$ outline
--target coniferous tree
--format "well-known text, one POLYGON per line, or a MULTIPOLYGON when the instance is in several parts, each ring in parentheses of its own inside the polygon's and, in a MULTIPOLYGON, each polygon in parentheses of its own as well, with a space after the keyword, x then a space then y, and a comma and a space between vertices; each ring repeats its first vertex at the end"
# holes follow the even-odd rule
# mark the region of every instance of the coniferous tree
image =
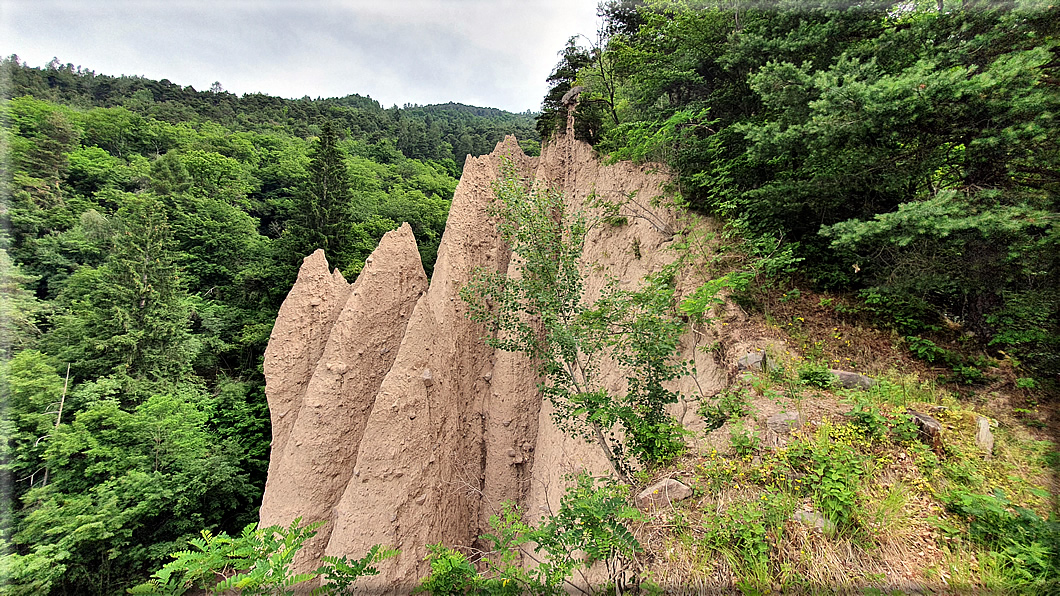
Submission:
POLYGON ((69 309, 45 343, 55 346, 63 359, 74 364, 86 376, 119 374, 138 379, 172 379, 187 371, 193 354, 190 347, 185 287, 176 264, 172 237, 162 203, 154 197, 128 195, 127 202, 118 213, 121 227, 106 262, 97 269, 86 268, 78 271, 67 284, 64 293, 69 309))
POLYGON ((566 111, 561 101, 563 97, 575 84, 579 70, 592 63, 592 57, 588 50, 577 45, 575 37, 570 37, 564 51, 560 52, 561 59, 547 80, 551 86, 549 91, 544 98, 541 115, 537 117, 537 129, 543 140, 549 138, 561 128, 566 121, 566 111))
POLYGON ((323 248, 330 262, 340 270, 349 265, 351 225, 354 217, 352 206, 351 186, 345 163, 345 155, 338 146, 339 139, 330 120, 321 126, 321 134, 314 149, 308 169, 308 181, 301 191, 295 196, 293 217, 287 228, 289 245, 297 257, 304 256, 316 249, 323 248))

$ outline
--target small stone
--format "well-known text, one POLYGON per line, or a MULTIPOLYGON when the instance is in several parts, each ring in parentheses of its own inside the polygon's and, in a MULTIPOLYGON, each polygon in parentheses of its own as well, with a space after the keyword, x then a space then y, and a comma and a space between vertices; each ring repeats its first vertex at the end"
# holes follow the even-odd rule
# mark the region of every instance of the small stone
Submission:
POLYGON ((789 435, 791 431, 800 427, 801 423, 798 412, 780 412, 767 418, 766 423, 767 428, 778 435, 789 435))
POLYGON ((525 462, 524 458, 520 455, 521 456, 516 456, 513 461, 514 464, 521 464, 525 462))
POLYGON ((321 303, 321 299, 317 297, 314 297, 309 300, 309 304, 312 306, 319 306, 321 303))
POLYGON ((515 449, 509 449, 507 452, 508 457, 512 457, 512 458, 516 457, 517 453, 515 449))
POLYGON ((933 450, 940 451, 942 448, 942 442, 941 438, 942 426, 939 421, 928 415, 911 410, 906 411, 911 416, 919 431, 920 437, 924 442, 932 446, 933 450))
POLYGON ((843 388, 852 389, 861 389, 866 390, 871 388, 876 384, 876 380, 864 375, 854 372, 831 369, 829 371, 835 378, 835 385, 843 388))
POLYGON ((328 370, 334 372, 338 374, 343 374, 347 369, 346 363, 339 361, 330 362, 326 365, 328 370))
POLYGON ((815 529, 819 532, 831 535, 835 530, 835 524, 819 513, 811 511, 796 511, 791 518, 815 529))
POLYGON ((643 510, 647 510, 652 507, 662 507, 669 506, 672 502, 686 499, 692 496, 692 489, 680 482, 671 478, 667 478, 645 489, 637 495, 636 500, 638 507, 643 510))
POLYGON ((490 382, 492 378, 492 372, 486 372, 488 373, 484 374, 482 378, 487 382, 490 382))
POLYGON ((426 495, 425 493, 418 496, 415 500, 416 504, 419 505, 423 505, 426 499, 426 495))
POLYGON ((433 376, 429 368, 424 370, 421 376, 423 382, 426 387, 431 387, 434 383, 433 376))
POLYGON ((766 354, 762 351, 758 351, 745 354, 737 360, 737 366, 739 370, 763 370, 766 365, 766 354))
POLYGON ((994 446, 994 437, 990 428, 990 420, 981 416, 977 416, 976 424, 977 428, 976 437, 976 444, 988 454, 992 455, 994 446))

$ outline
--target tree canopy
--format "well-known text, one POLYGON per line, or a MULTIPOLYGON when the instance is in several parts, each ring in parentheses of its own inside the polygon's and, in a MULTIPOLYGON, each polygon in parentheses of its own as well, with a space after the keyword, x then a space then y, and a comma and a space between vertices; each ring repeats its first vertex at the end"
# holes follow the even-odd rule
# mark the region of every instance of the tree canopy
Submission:
POLYGON ((679 173, 681 195, 693 208, 721 215, 743 234, 788 246, 802 275, 820 287, 856 292, 886 306, 886 318, 905 333, 932 332, 948 319, 992 349, 1003 352, 1045 375, 1060 370, 1060 293, 1057 185, 1060 181, 1058 102, 1058 8, 1043 3, 889 2, 848 3, 825 0, 779 4, 612 0, 601 4, 602 41, 587 49, 569 43, 563 56, 596 56, 575 66, 567 57, 552 75, 553 89, 544 101, 547 115, 555 93, 577 84, 586 87, 580 101, 607 105, 618 118, 595 118, 598 134, 582 136, 611 157, 668 161, 679 173))

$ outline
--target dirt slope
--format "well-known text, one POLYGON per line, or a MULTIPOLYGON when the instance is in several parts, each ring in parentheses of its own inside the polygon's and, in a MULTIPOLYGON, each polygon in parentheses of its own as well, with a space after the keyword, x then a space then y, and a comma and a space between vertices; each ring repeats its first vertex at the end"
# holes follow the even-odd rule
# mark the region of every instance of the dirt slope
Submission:
MULTIPOLYGON (((488 212, 502 159, 510 158, 521 173, 564 190, 570 207, 582 209, 591 197, 623 203, 627 224, 595 226, 585 244, 585 272, 590 300, 600 292, 610 275, 624 287, 635 288, 643 276, 670 264, 678 255, 669 249, 676 229, 689 225, 668 208, 650 206, 669 178, 661 171, 626 163, 601 165, 590 148, 568 133, 547 148, 541 158, 526 158, 510 136, 490 155, 468 159, 451 208, 430 287, 403 318, 418 281, 398 276, 410 291, 367 291, 368 284, 398 283, 380 273, 365 280, 387 253, 414 251, 381 247, 350 292, 333 279, 325 282, 326 266, 318 252, 308 259, 280 314, 266 360, 267 389, 274 420, 273 458, 262 513, 263 523, 286 523, 295 517, 330 520, 325 554, 359 557, 375 543, 398 548, 402 554, 380 566, 382 575, 362 579, 361 588, 404 592, 428 571, 423 560, 426 544, 442 542, 452 546, 472 546, 504 499, 517 501, 534 516, 555 508, 566 487, 565 474, 582 469, 605 474, 611 469, 598 447, 566 436, 552 423, 550 405, 539 398, 533 368, 522 355, 494 351, 482 341, 482 328, 468 321, 458 292, 477 266, 518 274, 488 212), (380 351, 393 345, 390 363, 380 351)), ((686 358, 697 358, 699 387, 708 393, 718 389, 726 377, 704 350, 693 350, 692 335, 685 338, 686 358)), ((673 411, 684 422, 692 422, 695 404, 681 403, 673 411)), ((614 391, 624 390, 624 378, 616 371, 606 379, 614 391)), ((695 380, 684 379, 680 388, 686 395, 699 395, 695 380)), ((319 539, 310 555, 319 555, 319 539)))

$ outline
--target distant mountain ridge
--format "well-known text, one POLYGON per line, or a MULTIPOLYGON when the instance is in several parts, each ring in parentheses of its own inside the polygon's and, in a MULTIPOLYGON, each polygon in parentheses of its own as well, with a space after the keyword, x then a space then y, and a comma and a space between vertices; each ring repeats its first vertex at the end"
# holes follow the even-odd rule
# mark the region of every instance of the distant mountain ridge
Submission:
POLYGON ((82 108, 124 108, 138 114, 174 123, 212 121, 234 130, 259 132, 282 127, 300 137, 316 136, 323 121, 330 118, 351 139, 369 144, 390 144, 407 157, 415 159, 453 159, 456 164, 462 164, 465 156, 487 154, 509 133, 523 140, 523 149, 533 155, 539 151, 539 136, 535 128, 536 114, 529 112, 517 114, 494 108, 477 107, 451 102, 445 104, 383 108, 379 102, 369 97, 353 93, 344 97, 287 99, 260 93, 238 95, 225 91, 218 83, 210 90, 200 91, 191 86, 182 86, 167 79, 155 80, 139 76, 111 76, 54 60, 44 67, 29 67, 14 55, 0 61, 0 77, 8 86, 0 91, 7 98, 31 95, 37 98, 82 108))

